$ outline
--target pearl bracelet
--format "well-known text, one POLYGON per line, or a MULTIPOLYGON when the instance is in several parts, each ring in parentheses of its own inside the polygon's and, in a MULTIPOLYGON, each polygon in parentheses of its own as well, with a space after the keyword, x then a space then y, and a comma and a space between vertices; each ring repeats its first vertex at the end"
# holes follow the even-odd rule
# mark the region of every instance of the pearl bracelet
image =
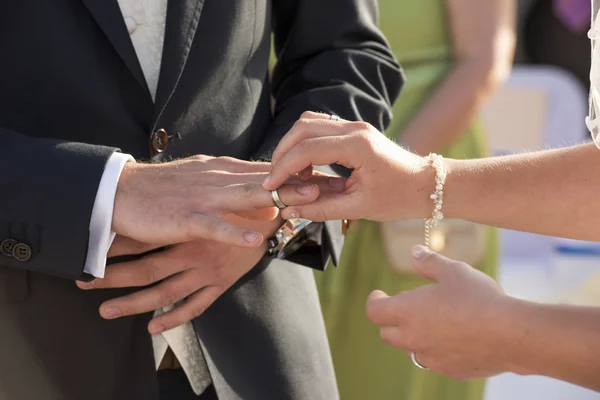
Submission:
POLYGON ((435 183, 436 181, 435 191, 430 195, 430 199, 433 199, 434 207, 431 218, 425 219, 425 246, 430 247, 430 233, 431 229, 437 226, 438 222, 443 219, 442 207, 443 203, 443 189, 446 179, 446 171, 443 162, 443 156, 432 153, 424 158, 430 162, 436 172, 435 183))

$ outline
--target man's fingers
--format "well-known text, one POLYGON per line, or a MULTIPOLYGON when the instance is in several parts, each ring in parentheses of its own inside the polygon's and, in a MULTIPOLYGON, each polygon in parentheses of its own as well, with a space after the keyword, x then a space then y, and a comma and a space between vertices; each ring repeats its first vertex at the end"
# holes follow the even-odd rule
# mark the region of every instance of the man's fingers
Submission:
POLYGON ((300 142, 294 147, 284 154, 278 161, 274 162, 270 176, 266 179, 263 185, 265 189, 270 190, 278 187, 288 180, 289 177, 298 174, 299 172, 312 165, 322 165, 339 164, 349 168, 354 168, 356 165, 356 161, 360 159, 360 139, 353 135, 347 135, 343 136, 330 136, 307 139, 300 142))
POLYGON ((263 181, 270 171, 270 167, 268 171, 257 173, 250 173, 248 172, 234 173, 227 171, 216 170, 212 171, 206 171, 197 173, 196 176, 201 183, 203 188, 207 185, 220 186, 248 183, 259 183, 263 181))
POLYGON ((184 302, 178 305, 172 310, 154 318, 149 324, 148 329, 151 334, 157 334, 184 324, 201 315, 211 306, 218 297, 222 295, 224 291, 222 287, 216 286, 207 286, 190 295, 184 302))
MULTIPOLYGON (((207 169, 217 171, 226 171, 232 173, 267 173, 270 169, 270 163, 266 162, 245 161, 231 157, 214 157, 202 155, 198 155, 190 158, 206 163, 207 169)), ((192 163, 187 164, 182 162, 182 169, 191 168, 197 171, 197 166, 192 163)))
POLYGON ((248 211, 241 211, 234 214, 242 218, 251 220, 260 221, 271 221, 275 219, 279 216, 279 210, 275 207, 269 207, 265 208, 261 208, 256 210, 248 211))
POLYGON ((206 239, 241 247, 259 247, 264 239, 261 233, 241 227, 239 227, 227 222, 221 218, 213 216, 201 214, 194 214, 185 221, 186 226, 184 230, 186 233, 183 241, 190 241, 196 239, 206 239))
POLYGON ((402 313, 407 308, 401 298, 405 293, 400 293, 395 296, 389 296, 383 292, 376 290, 369 295, 366 306, 366 314, 369 320, 375 324, 382 326, 398 326, 401 322, 402 313))
POLYGON ((148 286, 184 269, 174 269, 174 263, 168 260, 169 255, 167 251, 160 253, 148 255, 138 260, 127 262, 119 263, 107 266, 104 279, 96 279, 90 282, 76 282, 81 289, 103 289, 112 288, 139 287, 148 286))
POLYGON ((310 170, 311 176, 306 176, 306 180, 299 177, 290 177, 286 183, 287 184, 301 186, 303 185, 314 184, 318 185, 320 194, 329 193, 338 193, 344 190, 346 179, 335 176, 322 173, 318 171, 312 171, 312 166, 304 170, 307 174, 310 170))
POLYGON ((316 222, 321 222, 330 220, 349 219, 359 219, 356 215, 357 205, 355 194, 351 193, 347 194, 343 193, 331 193, 322 195, 316 200, 309 204, 298 206, 290 206, 280 211, 283 219, 298 218, 304 218, 316 222))
POLYGON ((110 248, 108 252, 107 257, 114 257, 124 255, 135 255, 144 253, 162 246, 155 244, 149 244, 138 241, 121 235, 117 235, 110 248))
POLYGON ((172 305, 187 297, 198 289, 198 283, 194 273, 197 271, 188 270, 173 276, 165 280, 158 285, 143 289, 127 296, 122 297, 110 300, 104 303, 100 307, 100 315, 106 319, 111 319, 125 316, 141 314, 172 305))
POLYGON ((271 167, 269 162, 261 162, 240 160, 235 158, 227 157, 219 157, 217 160, 219 167, 223 170, 232 173, 268 173, 271 167))
MULTIPOLYGON (((303 205, 315 201, 319 196, 320 192, 320 188, 317 184, 307 183, 309 184, 295 185, 284 185, 277 190, 277 192, 282 202, 287 206, 303 205)), ((269 198, 271 198, 271 193, 268 192, 269 198)))
MULTIPOLYGON (((226 207, 228 212, 234 212, 267 207, 273 207, 275 204, 270 192, 265 190, 260 184, 251 184, 231 185, 224 188, 217 199, 218 205, 226 207)), ((310 203, 319 197, 320 190, 318 185, 309 183, 300 185, 284 185, 277 190, 280 199, 286 206, 310 203)))

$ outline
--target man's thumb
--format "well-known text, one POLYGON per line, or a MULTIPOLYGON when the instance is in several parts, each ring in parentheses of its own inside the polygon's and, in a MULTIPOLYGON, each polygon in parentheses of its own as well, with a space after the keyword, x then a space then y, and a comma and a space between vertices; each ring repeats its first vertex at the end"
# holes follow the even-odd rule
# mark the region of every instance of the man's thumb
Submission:
POLYGON ((452 263, 452 261, 445 257, 440 255, 421 245, 413 246, 411 257, 413 266, 422 277, 438 282, 452 263))

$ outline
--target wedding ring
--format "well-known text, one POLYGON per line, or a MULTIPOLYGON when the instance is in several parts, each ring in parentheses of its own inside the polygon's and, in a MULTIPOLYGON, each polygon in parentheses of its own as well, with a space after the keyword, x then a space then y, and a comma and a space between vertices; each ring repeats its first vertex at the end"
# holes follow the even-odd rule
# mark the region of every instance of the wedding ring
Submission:
POLYGON ((271 192, 270 190, 271 197, 275 206, 279 209, 284 209, 287 207, 282 201, 277 190, 272 190, 271 192))
POLYGON ((424 370, 428 370, 430 369, 421 364, 417 361, 415 352, 411 352, 411 359, 414 365, 420 369, 424 370))
POLYGON ((340 119, 340 117, 334 114, 330 115, 330 120, 335 121, 339 121, 340 119))

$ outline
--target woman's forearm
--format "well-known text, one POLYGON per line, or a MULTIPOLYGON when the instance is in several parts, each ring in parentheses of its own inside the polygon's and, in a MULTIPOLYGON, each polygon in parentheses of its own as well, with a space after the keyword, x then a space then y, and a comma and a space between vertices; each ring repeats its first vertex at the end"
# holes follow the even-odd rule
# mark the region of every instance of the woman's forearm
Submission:
MULTIPOLYGON (((449 218, 459 218, 493 226, 542 234, 585 240, 600 240, 600 216, 597 205, 597 200, 600 193, 600 151, 592 143, 563 149, 475 160, 447 160, 448 177, 444 190, 443 214, 449 218)), ((429 186, 433 185, 432 176, 426 176, 430 181, 429 186)))
POLYGON ((521 374, 531 374, 548 376, 600 391, 600 348, 598 344, 600 340, 600 309, 593 307, 586 307, 566 305, 552 305, 535 303, 521 300, 514 300, 509 313, 509 318, 505 318, 505 325, 502 329, 503 339, 494 345, 501 347, 498 351, 504 353, 499 356, 506 359, 512 371, 521 374))

